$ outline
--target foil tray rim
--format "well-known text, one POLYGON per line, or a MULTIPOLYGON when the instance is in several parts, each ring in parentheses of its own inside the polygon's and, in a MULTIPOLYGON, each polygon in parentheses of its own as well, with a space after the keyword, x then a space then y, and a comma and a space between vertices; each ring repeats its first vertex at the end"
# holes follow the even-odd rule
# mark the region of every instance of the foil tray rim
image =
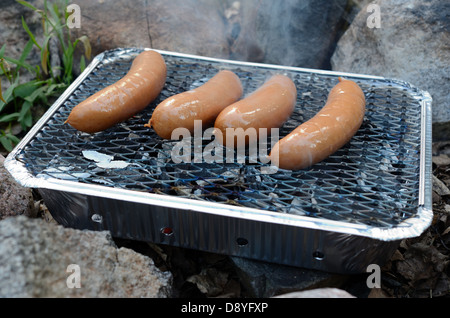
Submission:
POLYGON ((365 237, 383 241, 395 241, 420 235, 427 227, 432 218, 432 210, 424 206, 420 206, 417 216, 403 221, 397 226, 389 228, 381 228, 372 226, 305 216, 268 211, 245 207, 238 207, 219 203, 209 202, 180 197, 162 195, 131 190, 108 187, 106 192, 104 186, 91 184, 82 184, 75 181, 57 179, 52 177, 38 178, 30 175, 20 163, 12 158, 6 158, 4 163, 6 168, 22 186, 33 188, 74 193, 95 197, 112 198, 116 200, 145 204, 151 206, 155 205, 166 208, 176 208, 193 213, 205 213, 259 222, 264 222, 280 224, 317 230, 321 230, 365 237))

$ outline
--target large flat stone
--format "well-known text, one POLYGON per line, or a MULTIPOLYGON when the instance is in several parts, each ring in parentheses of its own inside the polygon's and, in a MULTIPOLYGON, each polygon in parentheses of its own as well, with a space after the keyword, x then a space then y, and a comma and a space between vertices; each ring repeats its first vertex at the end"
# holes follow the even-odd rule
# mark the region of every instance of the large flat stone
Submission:
POLYGON ((110 236, 109 232, 103 232, 83 231, 65 228, 59 225, 47 223, 41 219, 33 219, 22 216, 17 216, 0 221, 0 297, 99 297, 132 297, 161 298, 170 297, 171 291, 172 274, 168 272, 163 272, 158 269, 150 258, 126 248, 117 248, 110 236), (74 268, 68 266, 72 264, 78 266, 78 271, 74 268), (74 284, 80 283, 79 288, 74 284), (78 278, 73 275, 79 274, 78 278))

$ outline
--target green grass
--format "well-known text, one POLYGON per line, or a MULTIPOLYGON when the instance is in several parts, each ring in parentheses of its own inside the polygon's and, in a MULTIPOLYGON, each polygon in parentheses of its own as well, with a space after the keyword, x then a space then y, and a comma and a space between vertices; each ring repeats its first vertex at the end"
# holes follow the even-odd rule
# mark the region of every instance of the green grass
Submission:
POLYGON ((12 129, 14 125, 20 125, 22 132, 27 132, 38 118, 33 118, 33 109, 39 106, 48 107, 51 98, 59 95, 70 85, 74 78, 73 66, 75 50, 80 43, 84 46, 84 53, 81 57, 80 64, 81 71, 83 71, 86 62, 85 58, 90 60, 91 50, 89 39, 84 35, 72 41, 71 30, 67 24, 69 14, 66 10, 69 0, 44 1, 44 7, 40 9, 25 1, 16 1, 37 13, 41 16, 43 41, 39 42, 22 16, 19 22, 30 37, 18 59, 5 56, 6 43, 0 49, 0 76, 8 82, 8 88, 3 90, 0 83, 0 144, 7 152, 11 151, 20 140, 20 136, 15 134, 12 129), (49 44, 51 37, 56 38, 61 54, 61 64, 60 69, 52 69, 50 61, 49 44), (34 47, 40 51, 40 65, 30 65, 26 61, 34 47), (31 73, 34 79, 25 83, 20 82, 21 75, 25 73, 31 73))

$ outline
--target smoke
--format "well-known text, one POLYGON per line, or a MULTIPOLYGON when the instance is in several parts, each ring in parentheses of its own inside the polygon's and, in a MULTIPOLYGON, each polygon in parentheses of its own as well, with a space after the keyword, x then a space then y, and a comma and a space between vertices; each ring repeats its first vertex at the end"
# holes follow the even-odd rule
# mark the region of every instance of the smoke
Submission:
POLYGON ((348 0, 285 0, 281 1, 261 0, 243 0, 234 2, 233 6, 239 8, 239 14, 233 20, 232 32, 231 57, 235 59, 293 66, 316 68, 329 68, 329 60, 333 50, 335 42, 346 21, 347 6, 348 0), (232 33, 238 29, 238 35, 232 33))

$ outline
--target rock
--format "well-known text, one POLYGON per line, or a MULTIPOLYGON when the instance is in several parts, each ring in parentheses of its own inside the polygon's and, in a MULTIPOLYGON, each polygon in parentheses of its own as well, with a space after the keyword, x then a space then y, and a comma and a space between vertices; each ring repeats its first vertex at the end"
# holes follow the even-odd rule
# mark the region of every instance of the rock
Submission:
POLYGON ((222 11, 222 4, 220 0, 178 0, 174 1, 154 0, 147 5, 149 31, 152 41, 152 47, 165 50, 187 53, 220 58, 228 58, 229 52, 225 23, 222 11))
POLYGON ((410 297, 416 297, 420 298, 433 296, 436 297, 445 295, 449 293, 450 280, 447 275, 448 271, 448 267, 450 260, 448 256, 442 253, 434 246, 422 242, 418 242, 413 244, 405 251, 403 260, 396 262, 396 269, 401 276, 407 279, 410 291, 410 297))
POLYGON ((22 215, 31 217, 35 217, 37 213, 37 209, 35 207, 34 201, 31 189, 23 187, 16 182, 9 172, 5 169, 4 164, 5 158, 0 154, 0 180, 2 180, 0 184, 0 220, 4 219, 11 216, 22 215))
POLYGON ((247 297, 241 293, 241 285, 238 277, 235 273, 234 267, 228 255, 214 253, 168 245, 162 245, 145 242, 141 242, 141 246, 137 248, 137 241, 126 240, 115 238, 116 245, 125 246, 129 246, 135 250, 151 257, 159 268, 168 268, 173 274, 174 297, 179 298, 202 298, 206 297, 223 298, 234 298, 247 297))
POLYGON ((236 267, 236 271, 240 279, 241 283, 250 297, 272 297, 275 295, 294 291, 314 288, 318 288, 322 286, 337 287, 343 284, 346 280, 346 276, 314 270, 300 268, 253 260, 237 257, 230 257, 236 267))
POLYGON ((355 18, 349 28, 340 39, 331 60, 332 70, 374 75, 406 81, 430 93, 433 99, 433 140, 447 139, 450 134, 450 92, 448 85, 450 74, 450 6, 448 1, 431 0, 426 2, 418 0, 409 1, 395 0, 380 0, 375 2, 380 7, 380 28, 369 28, 367 22, 373 11, 367 12, 367 7, 363 8, 355 18))
POLYGON ((229 281, 228 277, 228 273, 219 271, 215 268, 203 268, 199 274, 193 275, 187 278, 186 281, 195 284, 201 293, 202 293, 208 297, 215 297, 223 294, 226 286, 229 281))
POLYGON ((443 166, 450 165, 450 156, 447 154, 440 154, 442 155, 432 157, 432 161, 435 165, 439 166, 443 166))
POLYGON ((81 11, 81 28, 73 30, 74 38, 85 34, 90 38, 94 55, 108 49, 133 46, 151 48, 221 58, 228 58, 249 61, 319 68, 329 67, 329 59, 334 48, 334 44, 344 21, 347 0, 333 1, 332 5, 326 0, 301 2, 289 0, 279 2, 266 0, 260 1, 177 0, 173 1, 154 0, 112 1, 94 1, 82 0, 77 2, 81 11), (111 30, 120 30, 120 32, 111 32, 111 30))
POLYGON ((195 54, 221 58, 229 55, 229 49, 225 34, 224 20, 219 11, 221 1, 197 0, 177 0, 173 1, 155 0, 142 0, 122 1, 118 0, 100 1, 81 0, 76 2, 80 8, 81 14, 80 29, 72 29, 73 38, 85 35, 89 38, 92 48, 92 55, 94 56, 106 50, 122 47, 152 48, 191 54, 195 54))
MULTIPOLYGON (((326 1, 306 1, 286 0, 281 2, 265 0, 260 1, 180 0, 169 1, 157 0, 108 1, 100 0, 95 1, 81 0, 76 2, 80 9, 80 28, 71 28, 72 41, 85 34, 91 42, 92 57, 106 50, 122 47, 144 47, 219 58, 227 58, 250 61, 315 68, 330 68, 329 60, 342 29, 348 19, 348 0, 326 1)), ((2 3, 4 19, 0 19, 0 30, 5 30, 9 43, 21 39, 21 45, 17 46, 12 57, 18 58, 22 49, 28 38, 21 25, 19 17, 24 13, 24 17, 33 32, 40 29, 40 18, 31 10, 11 0, 2 3)), ((74 73, 79 74, 80 58, 84 48, 79 42, 74 60, 74 73)), ((43 0, 31 0, 32 4, 41 9, 43 8, 43 0)))
POLYGON ((293 292, 280 295, 273 297, 276 298, 356 298, 346 291, 336 288, 318 288, 316 289, 293 292))
POLYGON ((432 191, 436 192, 439 196, 443 196, 450 195, 450 191, 448 187, 438 178, 434 175, 432 175, 432 191))
POLYGON ((234 33, 231 33, 233 42, 231 49, 233 58, 241 60, 313 68, 329 68, 329 59, 334 49, 334 44, 341 28, 345 21, 344 17, 347 0, 329 1, 325 0, 305 1, 289 0, 279 1, 263 0, 258 2, 252 1, 241 1, 239 17, 235 19, 234 33))
POLYGON ((151 259, 127 248, 117 248, 110 236, 109 232, 84 231, 65 228, 61 226, 47 223, 41 219, 31 219, 24 216, 18 216, 6 219, 0 222, 0 297, 113 297, 132 297, 163 298, 170 297, 172 276, 170 272, 162 272, 156 267, 151 259), (76 267, 69 267, 74 263, 76 267), (78 289, 76 283, 80 284, 78 289))

